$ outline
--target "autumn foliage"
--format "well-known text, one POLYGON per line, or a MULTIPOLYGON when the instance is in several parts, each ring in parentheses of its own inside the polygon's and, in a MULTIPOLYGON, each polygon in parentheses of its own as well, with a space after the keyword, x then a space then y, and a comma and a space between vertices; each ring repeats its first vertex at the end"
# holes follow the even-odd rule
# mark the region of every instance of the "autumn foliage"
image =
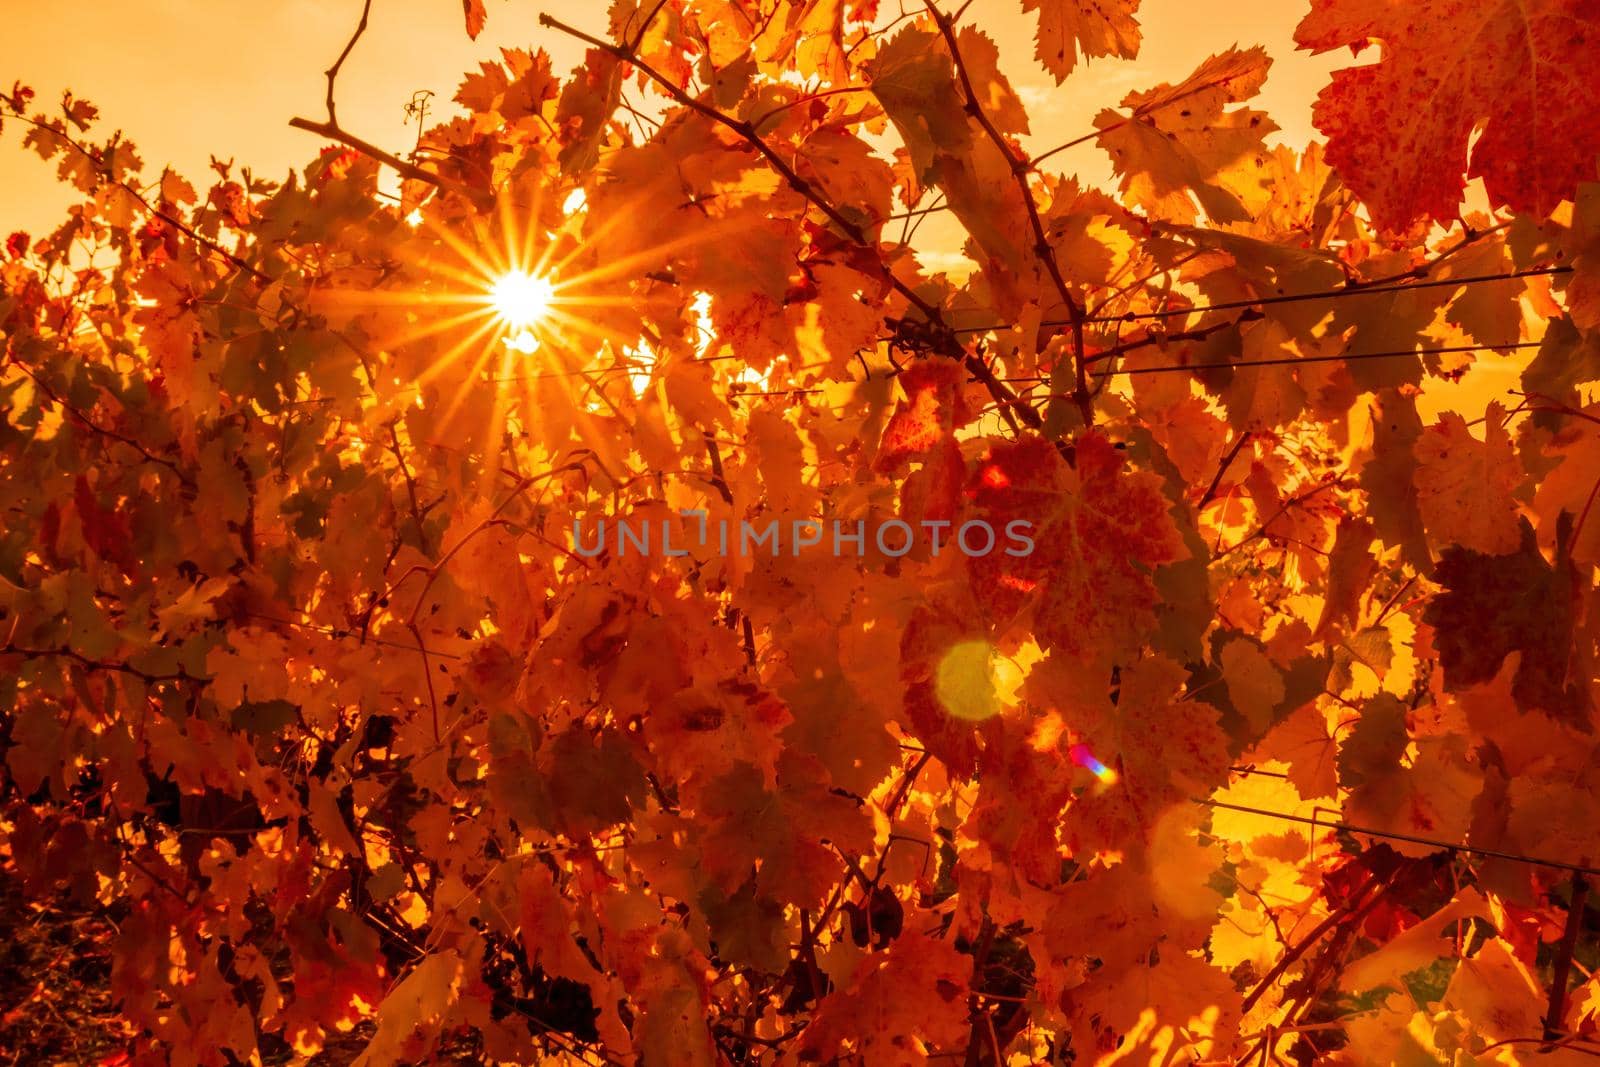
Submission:
MULTIPOLYGON (((11 235, 0 252, 0 857, 9 891, 103 915, 121 1064, 297 1063, 354 1036, 361 1063, 942 1063, 1579 1064, 1600 1052, 1599 924, 1584 900, 1600 856, 1597 567, 1600 563, 1600 5, 1593 0, 1314 0, 1296 35, 1305 49, 1368 48, 1316 101, 1325 146, 1269 147, 1276 126, 1250 103, 1271 65, 1262 48, 1237 47, 1095 116, 1029 115, 981 25, 989 0, 895 13, 871 0, 616 0, 606 26, 529 28, 587 37, 587 60, 563 79, 543 51, 506 51, 460 84, 460 111, 396 157, 340 127, 331 104, 303 171, 278 182, 224 165, 205 177, 152 170, 80 100, 0 96, 5 134, 53 163, 83 201, 55 233, 11 235), (719 552, 685 509, 706 519, 1031 523, 1035 553, 719 552), (672 525, 687 555, 574 551, 572 528, 628 517, 672 525), (935 211, 960 222, 971 269, 929 266, 914 232, 935 211), (485 297, 508 271, 549 281, 549 307, 513 323, 485 297), (1109 153, 1115 188, 1080 183, 1073 154, 1109 153), (1030 160, 1018 137, 1045 133, 1064 148, 1030 160)), ((1137 0, 1023 0, 1039 19, 1037 59, 1059 82, 1137 54, 1137 0)), ((495 13, 466 2, 470 33, 495 13)))

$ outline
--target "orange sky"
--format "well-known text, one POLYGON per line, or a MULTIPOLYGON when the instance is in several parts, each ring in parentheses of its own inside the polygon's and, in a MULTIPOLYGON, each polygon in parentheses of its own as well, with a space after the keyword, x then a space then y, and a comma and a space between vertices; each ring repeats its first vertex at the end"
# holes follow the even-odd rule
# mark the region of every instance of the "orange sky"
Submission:
MULTIPOLYGON (((47 3, 0 0, 0 64, 0 82, 19 80, 51 104, 65 87, 99 105, 106 126, 124 129, 154 173, 168 163, 202 183, 210 154, 251 164, 259 175, 278 179, 316 154, 319 140, 286 125, 292 115, 323 118, 324 71, 350 34, 361 9, 361 0, 55 0, 47 3)), ((1291 34, 1307 5, 1276 0, 1146 0, 1140 13, 1145 43, 1137 61, 1102 59, 1080 66, 1060 88, 1031 58, 1033 17, 1021 11, 1021 0, 973 0, 965 16, 999 40, 1003 65, 1033 115, 1035 151, 1089 131, 1093 115, 1130 91, 1184 76, 1205 57, 1234 43, 1266 45, 1276 64, 1258 103, 1284 128, 1278 138, 1298 147, 1311 137, 1310 104, 1332 69, 1350 63, 1347 55, 1312 57, 1294 51, 1291 34)), ((541 10, 598 33, 604 27, 604 0, 488 0, 488 28, 475 43, 464 34, 458 0, 374 0, 371 27, 344 69, 339 85, 340 118, 345 127, 398 152, 412 144, 402 109, 415 90, 434 90, 436 108, 447 109, 461 73, 506 46, 543 46, 561 72, 577 64, 582 50, 560 34, 538 27, 541 10)), ((0 138, 0 229, 39 232, 57 225, 69 197, 54 181, 53 169, 20 148, 21 131, 13 125, 0 138)), ((1087 143, 1055 158, 1051 164, 1095 182, 1109 179, 1104 153, 1087 143)), ((939 241, 938 231, 924 231, 922 240, 939 241)))

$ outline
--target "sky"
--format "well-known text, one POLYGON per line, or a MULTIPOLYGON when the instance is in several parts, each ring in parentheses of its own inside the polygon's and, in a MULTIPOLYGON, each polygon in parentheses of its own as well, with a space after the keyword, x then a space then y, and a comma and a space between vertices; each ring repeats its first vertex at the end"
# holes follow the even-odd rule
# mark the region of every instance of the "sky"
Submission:
MULTIPOLYGON (((315 156, 321 140, 287 125, 290 117, 324 118, 325 70, 345 45, 362 10, 358 0, 0 0, 0 84, 23 83, 38 92, 35 104, 52 103, 67 89, 99 106, 104 127, 121 129, 137 146, 152 176, 169 164, 203 188, 211 155, 252 167, 258 176, 279 179, 315 156)), ((1023 13, 1020 0, 973 0, 963 16, 999 41, 1003 67, 1033 116, 1032 150, 1040 151, 1091 130, 1093 116, 1131 91, 1182 78, 1208 56, 1231 45, 1263 44, 1276 62, 1255 107, 1264 108, 1282 128, 1276 139, 1298 148, 1314 137, 1310 105, 1333 69, 1351 64, 1348 54, 1312 57, 1294 50, 1292 31, 1308 5, 1280 0, 1145 0, 1140 15, 1145 40, 1138 60, 1097 59, 1080 65, 1061 87, 1032 58, 1033 15, 1023 13)), ((342 126, 384 147, 403 153, 414 141, 404 110, 416 91, 432 90, 435 115, 446 115, 462 73, 497 55, 500 47, 543 47, 558 71, 568 71, 582 59, 582 46, 537 22, 542 11, 597 34, 605 30, 604 0, 488 0, 488 26, 476 42, 464 34, 459 0, 373 0, 370 27, 340 74, 337 99, 342 126)), ((0 230, 41 232, 57 226, 70 199, 47 164, 21 147, 21 129, 11 123, 0 137, 0 230)), ((1090 142, 1054 158, 1050 165, 1094 183, 1110 184, 1110 170, 1104 155, 1090 142)), ((898 0, 882 0, 884 11, 898 11, 898 0)), ((937 230, 919 236, 937 243, 937 230)))

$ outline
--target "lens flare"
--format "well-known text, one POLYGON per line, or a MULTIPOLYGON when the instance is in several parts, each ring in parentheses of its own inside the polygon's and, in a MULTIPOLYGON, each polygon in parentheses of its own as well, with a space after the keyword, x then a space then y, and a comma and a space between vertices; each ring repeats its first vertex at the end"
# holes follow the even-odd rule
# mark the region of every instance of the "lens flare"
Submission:
POLYGON ((490 300, 494 310, 501 320, 514 330, 525 330, 537 324, 546 317, 555 294, 553 285, 545 278, 522 271, 513 270, 501 275, 494 283, 490 291, 490 300))
POLYGON ((1110 784, 1116 781, 1117 775, 1116 771, 1104 764, 1091 753, 1087 746, 1080 744, 1073 744, 1069 750, 1070 758, 1079 765, 1087 769, 1097 777, 1102 783, 1110 784))
POLYGON ((1015 662, 1002 654, 985 640, 967 640, 956 643, 943 654, 938 664, 935 679, 936 693, 945 711, 953 717, 969 721, 982 721, 1000 713, 1017 700, 1017 691, 1023 681, 1023 672, 1015 662))
POLYGON ((480 468, 487 486, 504 470, 498 455, 508 440, 538 438, 546 425, 585 437, 613 439, 628 420, 618 406, 629 389, 641 395, 656 371, 656 360, 635 325, 639 273, 655 271, 684 249, 713 246, 738 224, 719 230, 697 228, 672 241, 640 247, 631 231, 650 203, 609 200, 600 216, 591 218, 587 193, 572 189, 552 212, 538 183, 512 180, 496 193, 497 212, 456 216, 426 210, 400 215, 412 230, 404 243, 403 267, 389 284, 377 289, 346 287, 329 299, 347 301, 351 312, 384 309, 381 338, 372 338, 409 369, 406 384, 439 427, 449 426, 463 452, 481 448, 480 468))

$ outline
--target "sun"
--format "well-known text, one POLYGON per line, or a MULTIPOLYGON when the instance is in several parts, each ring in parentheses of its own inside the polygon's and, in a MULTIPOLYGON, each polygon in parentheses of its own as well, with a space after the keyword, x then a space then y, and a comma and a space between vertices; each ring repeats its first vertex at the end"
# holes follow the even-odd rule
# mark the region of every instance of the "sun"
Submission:
POLYGON ((497 316, 513 330, 525 330, 539 323, 548 314, 555 294, 554 287, 546 278, 519 270, 512 270, 503 274, 494 281, 490 291, 490 302, 497 316))

